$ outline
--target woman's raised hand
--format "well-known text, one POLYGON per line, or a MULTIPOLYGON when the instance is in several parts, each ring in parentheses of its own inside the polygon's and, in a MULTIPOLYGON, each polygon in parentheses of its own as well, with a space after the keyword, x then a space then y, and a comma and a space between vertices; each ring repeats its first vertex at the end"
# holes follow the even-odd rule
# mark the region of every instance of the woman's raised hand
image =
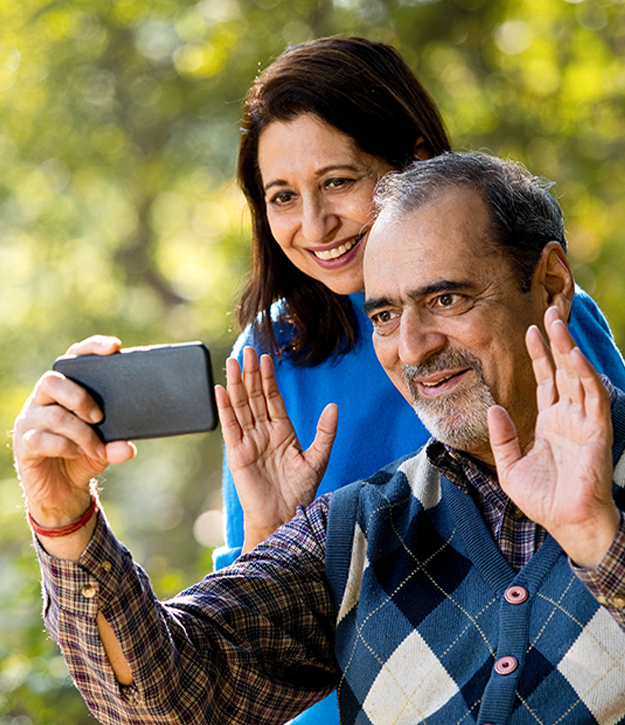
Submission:
MULTIPOLYGON (((95 402, 83 388, 57 372, 48 371, 41 377, 16 420, 13 435, 13 447, 16 469, 24 490, 30 512, 39 525, 46 527, 62 526, 80 517, 90 505, 90 479, 102 473, 109 463, 121 463, 133 457, 136 451, 132 444, 124 442, 102 443, 90 425, 102 420, 102 414, 95 402)), ((121 344, 117 338, 94 336, 70 347, 68 354, 78 355, 89 354, 107 355, 117 351, 121 344)))
POLYGON ((227 389, 216 385, 216 397, 228 462, 245 516, 245 539, 243 551, 249 551, 294 515, 298 504, 308 505, 312 501, 326 469, 337 428, 338 414, 336 405, 330 403, 323 411, 318 422, 316 435, 311 447, 303 451, 288 415, 277 384, 272 358, 267 355, 261 356, 260 365, 254 348, 246 347, 243 352, 243 372, 234 358, 226 361, 227 389))

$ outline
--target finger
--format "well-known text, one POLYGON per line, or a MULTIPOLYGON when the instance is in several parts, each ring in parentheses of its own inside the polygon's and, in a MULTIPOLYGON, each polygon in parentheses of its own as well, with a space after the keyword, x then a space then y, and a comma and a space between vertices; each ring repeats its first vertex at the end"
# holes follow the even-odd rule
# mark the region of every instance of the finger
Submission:
POLYGON ((549 348, 542 334, 536 325, 532 325, 526 332, 526 346, 531 359, 537 386, 537 403, 539 412, 545 409, 557 402, 557 391, 555 377, 555 365, 549 348))
POLYGON ((521 451, 515 426, 507 411, 501 406, 495 405, 488 409, 488 423, 490 442, 500 483, 503 488, 507 470, 521 458, 521 451))
POLYGON ((106 444, 105 448, 107 461, 112 464, 121 464, 126 462, 135 457, 137 453, 137 449, 133 442, 126 441, 116 441, 106 444))
POLYGON ((237 423, 242 430, 246 430, 253 426, 253 416, 249 403, 246 389, 241 376, 241 370, 238 361, 233 358, 226 359, 226 373, 227 391, 229 399, 229 404, 237 420, 237 423))
POLYGON ((32 457, 47 457, 46 449, 40 451, 34 448, 22 449, 19 442, 29 434, 28 440, 37 441, 36 432, 45 433, 63 437, 69 441, 88 457, 97 460, 105 460, 104 446, 96 434, 92 427, 65 408, 59 405, 37 406, 28 407, 17 419, 15 428, 16 432, 15 443, 17 455, 26 455, 32 457))
POLYGON ((242 436, 242 432, 234 410, 231 404, 228 391, 220 385, 215 385, 215 396, 221 427, 223 440, 227 451, 240 443, 242 436))
POLYGON ((118 338, 111 336, 95 335, 73 344, 68 349, 66 355, 76 356, 89 354, 108 355, 118 351, 121 347, 121 342, 118 338))
POLYGON ((576 346, 571 352, 570 356, 571 364, 577 375, 583 389, 584 401, 584 407, 586 414, 596 421, 602 421, 609 420, 610 416, 610 401, 608 393, 603 383, 599 374, 576 346))
POLYGON ((248 346, 243 349, 243 364, 242 379, 246 390, 248 402, 255 422, 265 422, 268 417, 267 404, 265 399, 259 366, 258 356, 254 348, 248 346))
POLYGON ((260 357, 260 370, 264 395, 266 402, 269 418, 272 420, 280 420, 289 419, 288 413, 282 396, 279 389, 275 372, 275 368, 273 360, 270 355, 265 354, 260 357))
POLYGON ((94 400, 83 387, 70 380, 60 373, 53 371, 48 371, 40 379, 36 385, 33 394, 29 400, 36 405, 44 407, 58 404, 88 423, 96 423, 102 420, 102 412, 94 400))
POLYGON ((584 405, 584 389, 579 376, 572 361, 571 354, 576 347, 576 343, 570 334, 567 325, 563 322, 559 315, 552 314, 549 318, 546 314, 546 327, 551 349, 556 367, 556 384, 559 397, 568 399, 577 404, 584 405))
POLYGON ((25 431, 17 444, 14 444, 15 459, 20 478, 24 469, 30 467, 33 462, 39 462, 45 459, 61 459, 72 460, 84 455, 84 450, 72 440, 63 435, 46 430, 32 428, 25 431))
POLYGON ((317 431, 313 442, 304 455, 309 464, 319 475, 319 484, 327 467, 332 447, 336 436, 338 424, 338 407, 332 403, 326 406, 322 412, 317 425, 317 431))

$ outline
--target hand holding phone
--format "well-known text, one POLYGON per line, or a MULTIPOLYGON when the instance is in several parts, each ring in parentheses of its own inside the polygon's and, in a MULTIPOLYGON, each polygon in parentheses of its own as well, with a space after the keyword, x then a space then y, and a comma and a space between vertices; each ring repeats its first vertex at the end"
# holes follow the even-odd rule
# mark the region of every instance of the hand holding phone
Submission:
POLYGON ((161 437, 213 430, 218 422, 209 350, 202 342, 190 342, 177 344, 130 348, 106 356, 94 355, 68 356, 57 358, 52 368, 87 389, 100 407, 104 416, 101 422, 93 426, 103 442, 161 437))

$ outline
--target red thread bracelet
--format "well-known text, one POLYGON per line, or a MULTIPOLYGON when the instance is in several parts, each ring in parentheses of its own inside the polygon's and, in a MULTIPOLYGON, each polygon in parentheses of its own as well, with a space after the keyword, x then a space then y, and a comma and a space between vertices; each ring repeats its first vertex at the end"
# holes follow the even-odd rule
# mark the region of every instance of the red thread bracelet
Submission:
POLYGON ((29 510, 27 514, 28 521, 33 531, 40 536, 50 538, 64 537, 74 533, 84 527, 90 520, 98 510, 98 503, 96 498, 92 497, 89 509, 78 519, 68 524, 58 527, 41 527, 33 518, 29 510))

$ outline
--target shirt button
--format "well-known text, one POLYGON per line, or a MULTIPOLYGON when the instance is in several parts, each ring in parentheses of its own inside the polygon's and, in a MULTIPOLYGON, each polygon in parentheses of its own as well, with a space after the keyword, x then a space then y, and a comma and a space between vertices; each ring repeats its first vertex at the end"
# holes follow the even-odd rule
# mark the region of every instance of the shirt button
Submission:
POLYGON ((528 590, 524 587, 515 585, 508 588, 505 593, 504 597, 507 602, 512 605, 521 604, 527 600, 529 596, 528 590))
POLYGON ((82 594, 84 598, 90 599, 95 597, 97 593, 96 587, 92 585, 88 585, 82 589, 82 594))
POLYGON ((508 675, 514 672, 518 667, 518 661, 515 657, 511 656, 505 656, 498 659, 495 663, 495 671, 500 675, 508 675))
POLYGON ((112 564, 108 561, 103 561, 100 565, 100 569, 106 574, 110 573, 110 572, 112 568, 112 564))
POLYGON ((617 595, 612 598, 612 602, 614 606, 620 609, 624 608, 625 606, 625 596, 621 595, 617 595))
POLYGON ((523 519, 524 515, 523 511, 516 506, 513 506, 512 511, 512 517, 517 520, 523 519))
POLYGON ((606 596, 602 595, 598 595, 596 598, 598 603, 602 606, 606 606, 608 602, 606 596))

